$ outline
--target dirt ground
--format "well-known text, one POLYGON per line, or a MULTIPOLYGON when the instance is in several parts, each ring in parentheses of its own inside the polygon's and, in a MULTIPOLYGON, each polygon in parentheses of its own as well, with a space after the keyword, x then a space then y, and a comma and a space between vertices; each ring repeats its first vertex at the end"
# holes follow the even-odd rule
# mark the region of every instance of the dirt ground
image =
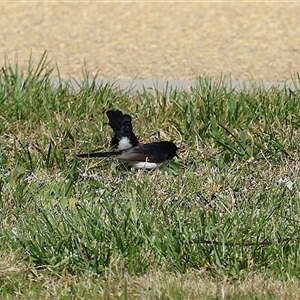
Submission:
POLYGON ((95 74, 99 70, 99 77, 117 79, 132 78, 165 80, 178 79, 185 80, 194 78, 196 74, 206 73, 213 77, 218 77, 222 74, 241 81, 250 79, 272 81, 283 81, 290 78, 295 72, 300 71, 300 30, 299 21, 300 3, 276 2, 259 3, 251 2, 168 2, 116 2, 76 1, 71 2, 35 1, 0 2, 0 37, 1 65, 3 65, 6 57, 12 62, 17 57, 20 66, 27 66, 30 53, 32 50, 34 60, 38 61, 45 49, 54 64, 56 62, 63 77, 82 78, 82 67, 86 67, 90 74, 95 74))

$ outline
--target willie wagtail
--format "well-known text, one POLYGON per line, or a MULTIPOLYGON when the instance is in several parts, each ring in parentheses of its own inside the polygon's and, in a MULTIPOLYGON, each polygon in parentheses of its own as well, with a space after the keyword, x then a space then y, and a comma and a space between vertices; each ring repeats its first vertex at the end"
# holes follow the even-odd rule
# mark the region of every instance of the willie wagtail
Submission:
POLYGON ((97 152, 85 153, 77 154, 77 157, 85 157, 89 158, 96 157, 109 157, 118 159, 128 164, 136 169, 153 169, 165 162, 171 160, 175 156, 179 157, 176 152, 179 148, 172 142, 166 141, 159 142, 155 142, 151 143, 143 144, 120 151, 110 152, 97 152))
POLYGON ((122 111, 118 110, 110 110, 106 113, 109 120, 109 124, 115 133, 111 141, 111 145, 115 150, 116 151, 120 151, 139 145, 138 140, 134 133, 133 133, 131 121, 131 116, 127 114, 123 114, 122 111))

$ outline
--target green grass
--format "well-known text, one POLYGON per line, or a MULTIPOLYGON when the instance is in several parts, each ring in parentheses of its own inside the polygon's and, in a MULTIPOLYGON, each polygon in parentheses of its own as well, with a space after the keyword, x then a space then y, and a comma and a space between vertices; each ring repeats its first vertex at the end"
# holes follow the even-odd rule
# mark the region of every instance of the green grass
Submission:
POLYGON ((0 73, 0 220, 0 299, 18 298, 23 299, 174 299, 295 299, 299 296, 300 210, 299 154, 300 100, 299 75, 295 75, 293 87, 265 89, 263 85, 253 84, 252 89, 236 91, 225 80, 213 81, 207 76, 199 77, 195 86, 190 91, 158 91, 152 94, 146 90, 133 96, 119 90, 113 85, 102 85, 84 71, 83 80, 75 86, 59 78, 59 70, 50 68, 46 53, 37 64, 30 58, 28 70, 19 70, 17 63, 6 62, 0 73), (123 169, 116 160, 102 159, 81 160, 75 157, 76 153, 98 149, 108 150, 112 133, 105 112, 110 109, 120 109, 132 115, 134 129, 141 142, 172 139, 180 148, 180 157, 162 170, 133 172, 123 169), (54 84, 52 78, 58 78, 54 84))

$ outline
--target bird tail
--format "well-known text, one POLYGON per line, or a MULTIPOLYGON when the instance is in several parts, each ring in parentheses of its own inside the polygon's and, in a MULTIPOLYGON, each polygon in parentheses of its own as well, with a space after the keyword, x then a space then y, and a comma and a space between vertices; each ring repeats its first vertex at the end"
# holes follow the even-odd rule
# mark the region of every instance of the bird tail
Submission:
POLYGON ((76 154, 77 157, 87 158, 102 157, 108 157, 117 158, 120 154, 120 152, 92 152, 88 153, 84 153, 76 154))

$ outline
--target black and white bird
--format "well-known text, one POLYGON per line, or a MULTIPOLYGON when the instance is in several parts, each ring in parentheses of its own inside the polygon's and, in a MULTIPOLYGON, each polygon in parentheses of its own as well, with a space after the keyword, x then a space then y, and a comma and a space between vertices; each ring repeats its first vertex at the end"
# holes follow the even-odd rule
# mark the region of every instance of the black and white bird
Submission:
POLYGON ((118 110, 110 110, 106 113, 109 120, 109 124, 115 133, 111 141, 111 145, 114 150, 116 151, 120 151, 133 147, 137 146, 139 143, 137 138, 133 132, 132 125, 131 120, 132 122, 132 120, 131 116, 127 114, 123 114, 122 111, 118 110))
POLYGON ((77 154, 77 157, 91 158, 98 157, 108 157, 117 159, 129 165, 135 169, 147 169, 149 170, 157 168, 160 165, 169 161, 176 156, 177 158, 178 156, 176 152, 179 148, 172 142, 168 141, 160 141, 162 142, 157 142, 142 144, 119 151, 111 152, 94 152, 77 154))

